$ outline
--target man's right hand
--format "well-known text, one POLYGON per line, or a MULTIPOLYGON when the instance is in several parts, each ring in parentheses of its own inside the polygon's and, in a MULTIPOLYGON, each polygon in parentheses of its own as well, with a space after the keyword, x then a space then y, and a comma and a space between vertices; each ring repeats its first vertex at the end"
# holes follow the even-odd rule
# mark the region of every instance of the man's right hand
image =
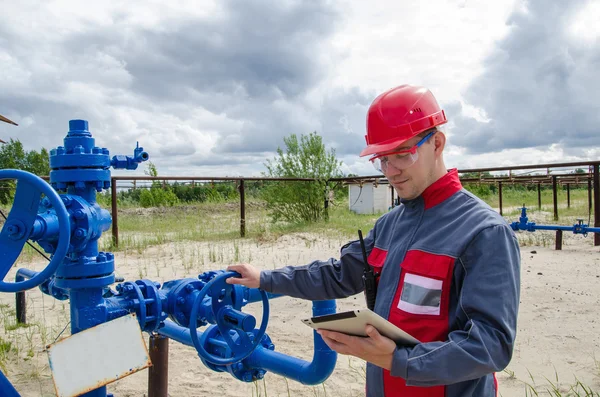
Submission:
POLYGON ((241 278, 233 277, 227 278, 226 282, 230 284, 234 284, 243 285, 249 288, 260 288, 260 270, 249 264, 237 264, 228 266, 226 270, 238 272, 241 276, 241 278))

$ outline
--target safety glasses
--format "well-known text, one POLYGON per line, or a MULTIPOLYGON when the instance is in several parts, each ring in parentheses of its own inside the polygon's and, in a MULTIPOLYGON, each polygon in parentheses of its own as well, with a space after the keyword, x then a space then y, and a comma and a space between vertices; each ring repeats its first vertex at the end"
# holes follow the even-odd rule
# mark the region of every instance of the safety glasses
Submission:
POLYGON ((385 173, 389 168, 391 166, 398 170, 403 170, 408 168, 414 164, 418 159, 418 153, 417 149, 427 141, 432 136, 437 132, 437 130, 433 130, 421 140, 411 148, 399 151, 395 151, 378 154, 369 159, 377 171, 385 173))

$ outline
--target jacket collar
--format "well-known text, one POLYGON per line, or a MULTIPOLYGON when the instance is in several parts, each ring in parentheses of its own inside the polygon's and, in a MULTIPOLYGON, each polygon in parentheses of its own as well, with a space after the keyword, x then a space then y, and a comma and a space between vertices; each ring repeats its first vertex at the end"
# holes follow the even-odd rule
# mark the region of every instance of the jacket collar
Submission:
POLYGON ((401 200, 402 203, 406 204, 412 201, 422 199, 424 202, 424 209, 426 210, 435 206, 441 203, 462 189, 462 185, 459 178, 457 169, 450 169, 447 173, 424 190, 420 197, 413 200, 401 200))

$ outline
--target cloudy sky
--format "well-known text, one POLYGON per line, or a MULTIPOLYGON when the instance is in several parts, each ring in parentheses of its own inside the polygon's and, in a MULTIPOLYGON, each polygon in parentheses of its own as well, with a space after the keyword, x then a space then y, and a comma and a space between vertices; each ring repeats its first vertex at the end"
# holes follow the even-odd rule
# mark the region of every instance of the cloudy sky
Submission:
POLYGON ((343 162, 345 173, 374 174, 369 162, 357 156, 364 144, 365 116, 369 104, 380 92, 404 83, 428 86, 449 116, 446 162, 448 167, 469 168, 600 159, 600 2, 591 0, 550 1, 542 0, 430 0, 423 2, 400 0, 154 0, 115 2, 0 0, 0 113, 20 124, 16 127, 0 122, 0 139, 18 138, 27 149, 53 148, 62 143, 70 119, 87 119, 98 145, 110 148, 112 154, 131 154, 137 140, 149 153, 160 175, 246 176, 259 175, 287 135, 317 131, 343 162))

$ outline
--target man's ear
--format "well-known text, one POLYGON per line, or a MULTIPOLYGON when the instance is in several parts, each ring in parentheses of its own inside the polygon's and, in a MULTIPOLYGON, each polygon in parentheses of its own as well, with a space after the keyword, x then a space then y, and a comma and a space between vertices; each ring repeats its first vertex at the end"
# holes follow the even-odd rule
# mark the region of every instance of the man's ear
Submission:
POLYGON ((436 156, 441 156, 442 153, 444 149, 446 141, 446 136, 441 130, 434 135, 434 142, 435 148, 434 148, 436 156))

